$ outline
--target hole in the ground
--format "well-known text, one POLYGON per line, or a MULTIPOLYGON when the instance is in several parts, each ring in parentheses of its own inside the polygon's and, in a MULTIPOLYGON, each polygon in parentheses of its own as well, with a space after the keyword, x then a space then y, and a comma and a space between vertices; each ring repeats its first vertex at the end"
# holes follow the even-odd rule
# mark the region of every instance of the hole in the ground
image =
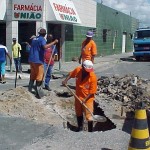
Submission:
MULTIPOLYGON (((94 122, 93 125, 93 131, 105 131, 110 130, 116 128, 116 126, 110 119, 106 117, 103 110, 99 107, 98 108, 98 103, 94 102, 94 115, 99 115, 103 116, 107 118, 107 121, 105 122, 94 122)), ((68 129, 72 131, 77 132, 78 130, 77 126, 76 126, 72 124, 70 123, 72 122, 67 122, 65 129, 67 127, 68 129)), ((83 128, 83 130, 87 131, 88 129, 86 128, 88 128, 86 123, 84 123, 83 128)))
POLYGON ((106 117, 103 110, 99 107, 98 108, 98 103, 94 102, 94 115, 99 115, 104 116, 108 119, 106 120, 108 121, 104 122, 99 123, 101 122, 97 122, 93 128, 94 131, 105 131, 110 130, 116 128, 116 126, 110 119, 106 117))
POLYGON ((68 92, 58 92, 55 94, 59 97, 67 97, 65 98, 69 97, 72 97, 72 95, 68 92))
MULTIPOLYGON (((116 126, 110 119, 106 117, 103 110, 99 107, 98 108, 99 104, 94 101, 94 113, 92 114, 96 115, 100 115, 103 116, 107 118, 107 121, 105 122, 94 122, 93 125, 93 131, 105 131, 110 130, 116 128, 116 126)), ((70 97, 73 95, 69 92, 66 92, 62 91, 64 92, 59 92, 55 93, 58 95, 56 96, 62 97, 67 97, 65 98, 70 97)), ((76 129, 77 127, 73 125, 69 122, 67 122, 68 129, 69 129, 76 132, 76 129)), ((69 87, 73 89, 75 88, 73 87, 69 87)), ((70 104, 73 105, 73 104, 74 103, 70 104)))

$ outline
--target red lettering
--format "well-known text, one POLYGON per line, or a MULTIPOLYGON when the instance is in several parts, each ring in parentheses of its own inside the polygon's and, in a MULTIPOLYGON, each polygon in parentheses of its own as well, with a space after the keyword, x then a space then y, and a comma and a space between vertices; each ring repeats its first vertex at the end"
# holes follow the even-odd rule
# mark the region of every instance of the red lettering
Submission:
POLYGON ((14 10, 27 11, 42 11, 42 7, 41 6, 33 5, 22 5, 14 4, 14 10))
POLYGON ((21 10, 24 10, 24 5, 21 5, 21 10))
POLYGON ((14 3, 14 10, 16 10, 18 8, 16 3, 15 5, 14 3))
POLYGON ((55 10, 61 12, 72 15, 76 15, 76 14, 73 8, 67 7, 65 4, 65 6, 54 3, 53 3, 55 10))
POLYGON ((57 8, 57 4, 53 3, 55 10, 58 11, 57 8))
POLYGON ((25 5, 25 9, 26 11, 30 11, 30 5, 25 5))

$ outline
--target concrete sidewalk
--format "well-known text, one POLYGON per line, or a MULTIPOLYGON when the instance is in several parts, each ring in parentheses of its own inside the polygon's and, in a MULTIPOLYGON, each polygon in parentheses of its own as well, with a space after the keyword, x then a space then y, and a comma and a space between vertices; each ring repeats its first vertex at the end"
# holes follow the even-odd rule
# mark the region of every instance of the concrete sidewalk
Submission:
MULTIPOLYGON (((99 57, 95 57, 94 66, 95 70, 97 66, 98 67, 99 67, 107 65, 107 64, 115 62, 120 61, 120 58, 127 58, 131 56, 132 56, 132 52, 128 53, 118 54, 106 56, 102 57, 101 56, 99 57)), ((54 71, 54 73, 61 72, 69 72, 75 68, 76 67, 80 65, 78 62, 79 61, 72 61, 70 62, 55 62, 54 69, 53 73, 54 71)))
MULTIPOLYGON (((95 60, 94 64, 94 68, 104 66, 110 63, 116 62, 121 60, 119 59, 122 58, 126 58, 132 56, 132 52, 128 53, 116 54, 102 57, 100 56, 101 57, 96 57, 95 60)), ((54 74, 61 73, 67 73, 74 69, 76 67, 80 65, 78 62, 78 61, 63 62, 61 61, 59 62, 55 62, 54 66, 53 71, 54 74)), ((22 74, 23 78, 29 78, 28 68, 29 70, 30 68, 29 64, 22 64, 23 72, 22 74)), ((6 77, 14 78, 15 77, 15 73, 14 69, 15 70, 14 66, 12 66, 12 68, 13 72, 10 72, 10 67, 8 66, 6 66, 6 77)))

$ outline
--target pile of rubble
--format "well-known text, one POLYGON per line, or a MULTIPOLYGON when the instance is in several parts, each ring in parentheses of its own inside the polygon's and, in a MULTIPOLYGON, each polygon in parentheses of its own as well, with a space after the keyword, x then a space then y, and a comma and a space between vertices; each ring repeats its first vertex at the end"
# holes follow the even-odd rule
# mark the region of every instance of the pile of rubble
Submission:
POLYGON ((125 107, 127 111, 134 111, 137 106, 138 103, 139 105, 139 102, 144 102, 144 105, 145 103, 147 110, 150 106, 150 82, 149 80, 145 80, 139 77, 132 74, 130 75, 126 75, 122 77, 113 76, 111 77, 104 77, 104 76, 98 79, 98 88, 97 95, 101 100, 110 101, 108 102, 115 101, 119 101, 125 107))

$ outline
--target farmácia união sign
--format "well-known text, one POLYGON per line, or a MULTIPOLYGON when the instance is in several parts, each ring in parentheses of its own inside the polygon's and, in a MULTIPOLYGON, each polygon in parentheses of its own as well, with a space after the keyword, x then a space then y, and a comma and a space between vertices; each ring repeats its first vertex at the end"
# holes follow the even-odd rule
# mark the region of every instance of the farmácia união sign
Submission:
POLYGON ((64 22, 77 23, 81 23, 79 16, 74 5, 72 1, 66 0, 49 0, 50 3, 52 7, 54 14, 56 18, 56 20, 64 22))
POLYGON ((24 4, 19 4, 21 3, 17 4, 19 3, 13 3, 13 15, 12 13, 13 17, 12 15, 13 20, 42 20, 43 12, 43 6, 42 4, 34 3, 28 4, 30 3, 24 4))
POLYGON ((67 7, 65 4, 65 6, 54 3, 53 4, 56 12, 57 11, 58 11, 61 19, 64 20, 75 22, 77 22, 76 14, 74 9, 70 7, 67 7))

